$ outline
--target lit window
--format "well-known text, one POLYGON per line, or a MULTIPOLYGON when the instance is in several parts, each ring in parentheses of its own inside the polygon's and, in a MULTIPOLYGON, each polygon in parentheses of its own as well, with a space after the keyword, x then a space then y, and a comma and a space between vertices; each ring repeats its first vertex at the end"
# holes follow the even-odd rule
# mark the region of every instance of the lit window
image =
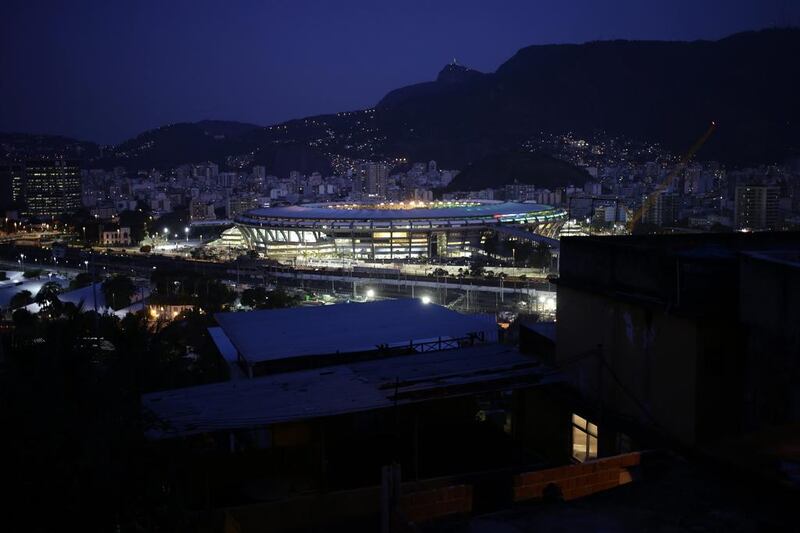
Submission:
POLYGON ((598 427, 584 418, 574 414, 572 416, 572 454, 573 458, 580 462, 596 458, 598 451, 598 427))

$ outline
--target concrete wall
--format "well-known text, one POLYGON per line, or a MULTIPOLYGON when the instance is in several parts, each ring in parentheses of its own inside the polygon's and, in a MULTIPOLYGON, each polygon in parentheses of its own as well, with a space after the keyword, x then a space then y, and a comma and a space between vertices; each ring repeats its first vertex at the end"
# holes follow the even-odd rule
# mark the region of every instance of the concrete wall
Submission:
POLYGON ((572 429, 571 418, 572 411, 565 402, 546 387, 536 387, 518 392, 516 408, 515 435, 523 448, 539 456, 549 464, 566 464, 572 460, 571 439, 571 433, 572 429))
POLYGON ((747 333, 746 387, 748 391, 745 424, 747 429, 757 429, 766 425, 800 421, 800 304, 800 263, 782 260, 778 257, 743 256, 740 265, 740 316, 747 333))
POLYGON ((693 444, 696 438, 697 346, 698 333, 694 322, 659 310, 657 306, 648 308, 640 304, 568 287, 560 287, 557 315, 557 361, 572 383, 591 402, 598 403, 600 391, 598 345, 602 345, 602 356, 623 385, 619 385, 607 370, 602 371, 602 407, 649 425, 654 418, 665 433, 685 444, 693 444))

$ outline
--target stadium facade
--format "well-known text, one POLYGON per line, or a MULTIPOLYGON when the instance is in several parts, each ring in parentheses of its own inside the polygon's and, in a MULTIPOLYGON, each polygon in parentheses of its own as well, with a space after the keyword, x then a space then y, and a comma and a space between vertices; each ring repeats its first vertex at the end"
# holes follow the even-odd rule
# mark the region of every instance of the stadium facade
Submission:
POLYGON ((267 257, 284 258, 290 257, 345 258, 369 261, 388 261, 427 257, 465 257, 480 249, 484 239, 501 226, 512 227, 550 238, 556 237, 566 218, 565 210, 538 204, 472 200, 422 203, 401 202, 373 204, 331 203, 262 208, 248 211, 235 220, 247 247, 267 257))

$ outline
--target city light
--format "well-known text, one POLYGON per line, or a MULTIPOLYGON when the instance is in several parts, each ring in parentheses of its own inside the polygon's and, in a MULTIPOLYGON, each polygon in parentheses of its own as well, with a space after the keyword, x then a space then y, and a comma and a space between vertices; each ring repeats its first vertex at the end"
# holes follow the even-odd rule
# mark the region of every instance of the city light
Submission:
POLYGON ((426 305, 431 303, 431 297, 427 295, 425 295, 421 297, 421 299, 422 303, 426 305))
POLYGON ((366 295, 368 299, 371 299, 375 297, 375 292, 373 289, 369 289, 366 291, 366 295))

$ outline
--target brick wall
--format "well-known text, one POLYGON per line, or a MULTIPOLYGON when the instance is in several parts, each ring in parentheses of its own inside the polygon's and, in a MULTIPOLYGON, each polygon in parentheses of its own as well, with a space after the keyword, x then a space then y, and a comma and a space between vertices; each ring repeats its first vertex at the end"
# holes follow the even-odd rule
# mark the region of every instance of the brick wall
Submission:
POLYGON ((400 507, 405 518, 409 521, 419 523, 444 516, 471 512, 473 495, 472 486, 461 484, 420 491, 401 496, 400 507))
POLYGON ((641 457, 640 452, 635 452, 578 464, 518 474, 514 478, 514 501, 520 501, 542 499, 545 488, 552 484, 558 486, 564 500, 570 500, 586 496, 631 482, 633 478, 629 469, 639 465, 641 457))

